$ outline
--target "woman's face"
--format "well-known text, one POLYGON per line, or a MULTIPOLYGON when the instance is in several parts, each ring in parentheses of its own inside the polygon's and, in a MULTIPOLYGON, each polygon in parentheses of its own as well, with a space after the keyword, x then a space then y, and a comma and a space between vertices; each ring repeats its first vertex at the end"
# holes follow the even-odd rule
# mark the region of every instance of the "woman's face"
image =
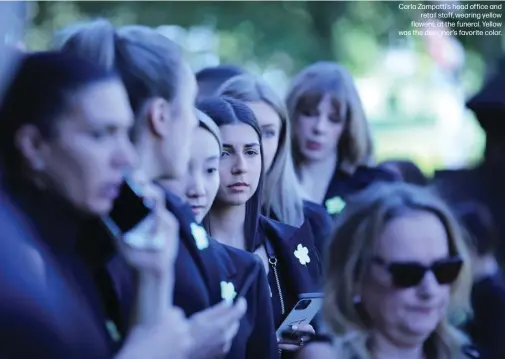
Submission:
POLYGON ((167 125, 167 133, 169 134, 164 142, 161 152, 164 159, 163 161, 167 177, 177 178, 183 175, 187 168, 191 151, 190 149, 194 132, 198 126, 198 123, 195 112, 195 101, 197 88, 194 75, 186 64, 182 70, 179 93, 175 100, 171 118, 167 125))
POLYGON ((371 319, 373 328, 379 333, 400 345, 411 345, 423 343, 434 330, 446 314, 451 295, 451 284, 440 284, 436 276, 455 279, 459 273, 459 266, 452 261, 448 261, 449 255, 448 240, 444 226, 435 215, 424 211, 414 211, 401 217, 391 220, 385 227, 378 240, 376 257, 364 282, 361 295, 364 308, 371 319), (419 274, 419 266, 432 267, 436 263, 435 270, 424 272, 424 276, 419 274), (393 266, 388 268, 388 264, 393 266))
POLYGON ((264 102, 248 102, 247 104, 253 112, 260 126, 262 133, 262 142, 264 161, 264 165, 265 173, 268 173, 272 165, 278 149, 280 133, 282 124, 281 119, 277 112, 269 105, 264 102))
POLYGON ((296 141, 299 152, 305 161, 313 162, 322 160, 337 153, 338 144, 344 130, 345 122, 345 114, 346 110, 345 105, 335 107, 330 96, 326 93, 322 98, 318 105, 313 108, 309 108, 298 114, 294 124, 294 130, 297 141, 296 141))
POLYGON ((51 186, 81 211, 96 215, 106 214, 111 209, 123 180, 124 171, 134 164, 135 152, 127 134, 132 124, 133 116, 126 92, 118 81, 108 81, 90 86, 76 93, 68 111, 61 118, 57 126, 57 134, 52 138, 41 142, 32 158, 32 166, 49 182, 51 186))
POLYGON ((220 202, 230 205, 243 205, 253 196, 258 187, 262 169, 261 150, 259 138, 253 127, 239 122, 238 124, 226 125, 220 127, 221 136, 223 144, 223 149, 219 168, 219 172, 221 181, 217 197, 220 202))
POLYGON ((196 220, 199 224, 201 222, 210 209, 218 191, 220 181, 219 176, 219 162, 221 154, 218 142, 214 136, 206 129, 200 127, 195 131, 187 174, 177 179, 169 180, 161 180, 160 183, 163 187, 173 192, 186 200, 191 207, 196 220))

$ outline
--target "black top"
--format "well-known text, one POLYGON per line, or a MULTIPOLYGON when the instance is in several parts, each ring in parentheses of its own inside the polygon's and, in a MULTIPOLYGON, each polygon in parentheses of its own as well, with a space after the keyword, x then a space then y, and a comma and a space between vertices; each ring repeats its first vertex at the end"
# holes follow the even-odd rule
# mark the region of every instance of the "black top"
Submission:
POLYGON ((222 244, 210 238, 210 246, 218 259, 217 265, 223 275, 222 281, 233 284, 237 295, 243 295, 247 302, 247 311, 240 324, 240 328, 234 340, 229 353, 225 358, 263 358, 267 359, 278 358, 278 347, 275 334, 271 301, 266 275, 262 262, 256 255, 222 244))
POLYGON ((260 216, 259 231, 266 249, 270 264, 270 270, 268 276, 272 298, 274 313, 275 328, 279 327, 282 322, 293 308, 298 300, 299 294, 313 292, 317 292, 320 284, 322 270, 320 258, 312 239, 311 229, 307 222, 299 229, 273 220, 266 217, 260 216), (279 294, 279 284, 281 289, 279 294))
POLYGON ((311 228, 312 236, 316 247, 319 252, 321 259, 323 259, 323 253, 325 253, 325 249, 330 237, 332 233, 333 226, 333 222, 331 217, 328 213, 324 207, 314 202, 308 201, 303 201, 305 220, 311 228))
MULTIPOLYGON (((320 255, 322 254, 331 234, 333 224, 332 219, 324 207, 314 202, 303 200, 303 209, 305 220, 310 229, 314 243, 320 255)), ((272 211, 269 218, 279 222, 279 218, 272 211)))
POLYGON ((88 265, 79 254, 77 248, 79 230, 88 221, 81 216, 63 200, 54 195, 41 191, 26 183, 19 181, 7 184, 7 191, 9 196, 18 209, 18 217, 9 206, 9 203, 2 198, 1 206, 4 211, 1 219, 2 255, 19 255, 6 261, 0 261, 4 265, 8 264, 8 271, 1 270, 2 293, 0 307, 0 358, 111 358, 118 346, 105 326, 109 317, 88 265), (23 278, 24 273, 34 259, 25 252, 31 248, 38 253, 43 271, 28 272, 32 278, 23 278), (18 263, 13 263, 11 259, 16 259, 18 263), (42 276, 38 280, 34 279, 38 275, 42 276))
POLYGON ((384 168, 360 166, 356 170, 352 175, 344 172, 339 169, 336 170, 331 180, 325 195, 323 204, 332 218, 335 218, 345 205, 345 202, 348 201, 351 196, 377 182, 392 182, 401 181, 401 178, 395 173, 384 168))
POLYGON ((179 252, 176 262, 176 276, 174 296, 174 304, 184 310, 188 316, 216 304, 222 300, 221 282, 233 283, 236 292, 240 293, 245 285, 251 285, 245 296, 248 303, 247 313, 242 320, 239 331, 234 339, 232 347, 226 358, 231 359, 260 358, 270 359, 278 357, 277 345, 272 318, 272 310, 264 270, 261 263, 250 253, 229 247, 210 239, 207 247, 199 238, 196 228, 204 229, 197 225, 189 206, 178 197, 167 191, 166 196, 167 209, 171 211, 179 221, 181 242, 179 248, 179 252), (250 282, 250 274, 255 278, 250 282))
POLYGON ((214 305, 221 301, 221 296, 220 283, 224 275, 220 272, 221 268, 217 264, 219 261, 214 251, 210 246, 203 249, 198 249, 197 240, 193 234, 196 222, 189 206, 177 196, 167 191, 166 194, 166 208, 176 217, 179 222, 180 232, 180 240, 179 251, 175 265, 175 277, 174 304, 182 309, 188 316, 201 311, 214 305))
POLYGON ((505 283, 501 274, 498 274, 480 279, 473 286, 471 299, 474 315, 467 329, 475 345, 484 356, 489 359, 500 359, 505 358, 505 343, 503 339, 503 333, 505 333, 505 283))
MULTIPOLYGON (((432 185, 451 206, 455 207, 462 203, 475 202, 487 208, 492 218, 492 224, 497 232, 497 239, 505 238, 505 193, 502 189, 505 177, 497 171, 484 165, 471 169, 451 170, 437 171, 433 180, 432 185)), ((501 264, 505 263, 505 241, 499 240, 496 244, 496 256, 501 264)))

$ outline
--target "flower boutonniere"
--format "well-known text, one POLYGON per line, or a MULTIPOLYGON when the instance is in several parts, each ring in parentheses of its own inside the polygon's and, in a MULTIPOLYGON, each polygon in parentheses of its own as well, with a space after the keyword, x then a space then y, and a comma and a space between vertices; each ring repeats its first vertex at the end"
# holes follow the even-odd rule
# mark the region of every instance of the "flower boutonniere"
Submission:
POLYGON ((200 226, 195 223, 191 223, 190 228, 191 226, 191 233, 195 240, 197 248, 200 250, 206 249, 209 245, 208 236, 207 238, 207 233, 204 228, 200 226))
POLYGON ((345 201, 339 196, 335 196, 335 197, 329 199, 325 201, 325 205, 327 212, 331 215, 337 214, 341 212, 344 208, 346 205, 345 201))
POLYGON ((221 281, 220 283, 221 289, 221 295, 222 299, 228 302, 232 302, 235 298, 237 294, 237 293, 232 282, 221 281))
POLYGON ((308 263, 310 263, 311 259, 310 260, 308 248, 303 246, 302 244, 298 244, 297 248, 294 252, 295 257, 299 259, 300 264, 305 266, 308 263))

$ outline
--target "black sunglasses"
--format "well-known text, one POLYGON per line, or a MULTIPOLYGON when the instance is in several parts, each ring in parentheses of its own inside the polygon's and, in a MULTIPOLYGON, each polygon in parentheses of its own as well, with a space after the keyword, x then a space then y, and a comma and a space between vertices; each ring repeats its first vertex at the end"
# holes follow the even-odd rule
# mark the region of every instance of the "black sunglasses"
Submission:
POLYGON ((431 271, 439 284, 444 285, 453 283, 458 277, 462 267, 463 263, 462 259, 458 256, 437 260, 430 267, 417 262, 392 262, 388 263, 381 258, 377 257, 373 259, 374 262, 385 267, 391 275, 393 286, 400 288, 405 288, 414 287, 420 284, 426 274, 426 272, 431 271))

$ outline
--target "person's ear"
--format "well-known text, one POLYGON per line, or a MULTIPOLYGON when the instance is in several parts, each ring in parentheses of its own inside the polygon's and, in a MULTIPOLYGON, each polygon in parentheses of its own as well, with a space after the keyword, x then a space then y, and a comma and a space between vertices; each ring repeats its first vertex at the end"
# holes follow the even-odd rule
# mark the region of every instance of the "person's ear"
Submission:
POLYGON ((170 128, 169 123, 170 119, 170 115, 172 112, 172 105, 164 99, 160 98, 156 98, 149 103, 147 110, 147 119, 149 127, 152 133, 157 137, 164 138, 169 134, 170 128))
POLYGON ((36 126, 29 124, 21 127, 15 134, 15 144, 20 153, 25 160, 28 167, 36 172, 40 172, 44 170, 46 166, 45 158, 48 150, 46 141, 36 126))

